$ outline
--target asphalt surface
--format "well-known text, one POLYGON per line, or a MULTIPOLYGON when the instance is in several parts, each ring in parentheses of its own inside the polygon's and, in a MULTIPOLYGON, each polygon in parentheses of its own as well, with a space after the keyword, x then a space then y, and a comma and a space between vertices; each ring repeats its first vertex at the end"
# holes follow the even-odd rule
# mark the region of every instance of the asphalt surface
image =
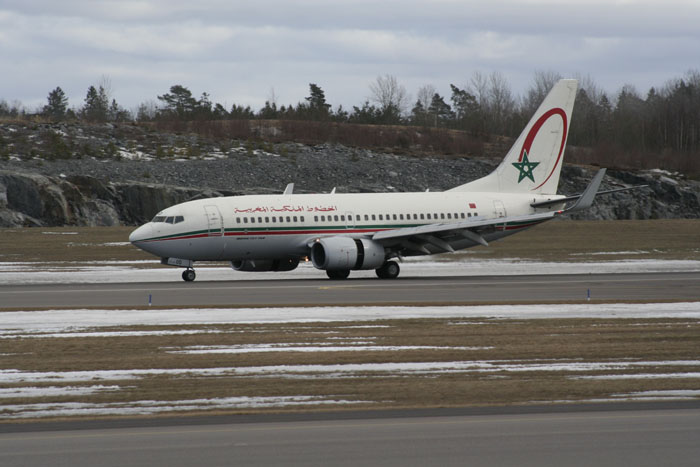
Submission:
POLYGON ((147 306, 150 295, 152 306, 233 306, 389 304, 534 303, 586 300, 589 292, 592 300, 622 301, 627 300, 655 301, 672 300, 697 300, 700 296, 700 272, 671 273, 489 276, 471 277, 399 278, 395 280, 355 279, 332 281, 327 279, 287 280, 199 281, 188 283, 178 280, 168 283, 68 284, 0 286, 0 308, 135 306, 147 306))
POLYGON ((700 456, 700 408, 697 403, 686 404, 676 403, 643 408, 624 409, 624 405, 617 407, 566 411, 547 409, 523 413, 457 414, 449 416, 426 412, 424 416, 378 415, 367 417, 312 417, 308 419, 235 422, 229 419, 222 423, 164 423, 160 426, 133 426, 53 431, 18 431, 0 434, 0 466, 147 466, 236 465, 339 466, 374 465, 395 466, 454 465, 581 466, 658 465, 695 466, 700 456))

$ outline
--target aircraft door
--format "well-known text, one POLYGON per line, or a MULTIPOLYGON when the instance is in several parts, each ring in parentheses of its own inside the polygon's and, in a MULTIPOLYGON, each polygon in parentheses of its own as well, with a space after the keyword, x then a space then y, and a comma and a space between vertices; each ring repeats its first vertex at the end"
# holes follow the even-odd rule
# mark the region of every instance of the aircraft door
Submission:
POLYGON ((501 200, 494 200, 494 211, 495 217, 506 217, 506 212, 504 204, 501 200))
POLYGON ((225 242, 223 218, 218 207, 214 205, 208 205, 203 207, 207 218, 207 234, 208 240, 200 253, 200 255, 208 260, 216 260, 222 257, 226 246, 225 242))
POLYGON ((208 236, 223 236, 223 219, 219 210, 217 206, 211 205, 203 206, 207 217, 208 228, 207 232, 208 236))

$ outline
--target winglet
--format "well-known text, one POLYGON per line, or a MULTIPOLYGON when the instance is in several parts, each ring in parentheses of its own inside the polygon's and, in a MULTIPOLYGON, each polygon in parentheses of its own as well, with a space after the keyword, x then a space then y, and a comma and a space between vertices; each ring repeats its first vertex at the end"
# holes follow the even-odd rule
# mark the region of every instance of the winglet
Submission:
POLYGON ((289 183, 286 187, 283 194, 285 195, 289 195, 293 194, 294 187, 294 183, 289 183))
POLYGON ((567 212, 574 212, 589 208, 591 206, 599 188, 606 171, 606 168, 601 168, 594 177, 593 179, 574 205, 564 211, 567 212))

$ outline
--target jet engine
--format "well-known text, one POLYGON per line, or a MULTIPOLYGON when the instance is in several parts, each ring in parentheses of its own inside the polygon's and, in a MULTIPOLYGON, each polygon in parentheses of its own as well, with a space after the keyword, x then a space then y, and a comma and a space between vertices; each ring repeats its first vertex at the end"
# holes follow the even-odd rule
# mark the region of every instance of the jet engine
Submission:
POLYGON ((288 271, 294 270, 299 265, 299 258, 272 259, 253 259, 237 260, 231 261, 231 266, 235 271, 252 272, 288 271))
POLYGON ((311 258, 315 268, 325 270, 345 270, 376 269, 382 266, 385 261, 385 254, 384 247, 380 244, 372 240, 338 236, 323 238, 314 243, 311 249, 311 258))

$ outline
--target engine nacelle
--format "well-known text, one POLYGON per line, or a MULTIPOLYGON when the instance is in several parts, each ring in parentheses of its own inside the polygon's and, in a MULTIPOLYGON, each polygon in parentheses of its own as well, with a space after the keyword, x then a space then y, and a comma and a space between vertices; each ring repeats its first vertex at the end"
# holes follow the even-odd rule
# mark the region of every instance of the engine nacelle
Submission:
POLYGON ((235 271, 252 272, 288 271, 294 270, 299 265, 299 258, 284 258, 282 259, 276 259, 272 260, 268 259, 260 260, 253 259, 237 260, 231 261, 231 266, 235 271))
POLYGON ((383 265, 385 261, 385 254, 384 247, 380 244, 372 240, 338 236, 323 238, 314 243, 311 249, 311 257, 314 267, 325 270, 345 270, 376 269, 383 265))

